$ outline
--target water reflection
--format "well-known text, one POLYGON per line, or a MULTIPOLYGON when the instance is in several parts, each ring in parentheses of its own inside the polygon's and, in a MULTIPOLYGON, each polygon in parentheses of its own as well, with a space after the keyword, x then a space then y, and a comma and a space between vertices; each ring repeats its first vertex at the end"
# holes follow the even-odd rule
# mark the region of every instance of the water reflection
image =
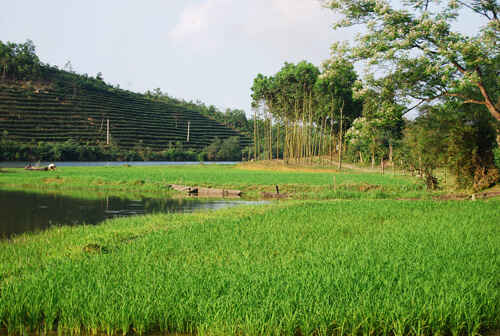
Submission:
POLYGON ((118 197, 106 197, 96 200, 87 200, 51 194, 41 194, 4 191, 0 190, 0 237, 7 237, 24 232, 42 230, 53 225, 63 225, 96 224, 108 218, 155 213, 190 212, 202 209, 217 209, 244 204, 259 204, 263 202, 256 202, 233 200, 202 201, 195 199, 164 199, 142 198, 130 200, 118 197))

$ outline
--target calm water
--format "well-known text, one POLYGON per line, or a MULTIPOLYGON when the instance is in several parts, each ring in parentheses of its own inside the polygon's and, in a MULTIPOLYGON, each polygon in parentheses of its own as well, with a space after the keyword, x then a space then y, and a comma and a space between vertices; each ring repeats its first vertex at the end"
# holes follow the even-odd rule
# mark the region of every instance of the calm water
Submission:
MULTIPOLYGON (((161 161, 138 161, 130 162, 122 161, 100 162, 80 161, 82 162, 71 162, 40 162, 39 165, 42 166, 46 166, 50 163, 54 163, 56 166, 65 167, 74 167, 83 166, 87 167, 94 166, 121 166, 125 165, 136 166, 151 166, 174 165, 198 165, 202 163, 198 162, 183 162, 161 161)), ((0 162, 0 168, 24 168, 28 162, 0 162)), ((209 164, 207 165, 215 164, 219 165, 236 164, 240 162, 203 162, 203 164, 209 164)), ((32 162, 32 165, 37 165, 39 162, 32 162)))
POLYGON ((15 234, 31 231, 43 230, 53 225, 76 225, 84 223, 89 224, 96 224, 108 218, 138 215, 152 213, 191 212, 202 209, 217 209, 245 204, 261 204, 266 202, 257 202, 233 200, 202 201, 195 199, 160 199, 142 198, 134 200, 129 200, 116 197, 107 197, 97 200, 86 200, 55 195, 39 194, 20 192, 9 192, 0 190, 0 237, 9 237, 15 234))

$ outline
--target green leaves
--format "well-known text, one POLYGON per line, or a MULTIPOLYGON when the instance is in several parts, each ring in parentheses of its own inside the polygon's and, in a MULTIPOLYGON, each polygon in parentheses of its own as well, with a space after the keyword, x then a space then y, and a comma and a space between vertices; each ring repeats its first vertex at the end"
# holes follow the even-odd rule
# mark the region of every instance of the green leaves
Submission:
POLYGON ((31 40, 27 40, 26 43, 18 44, 8 42, 5 44, 0 40, 0 78, 3 80, 7 79, 16 80, 39 79, 41 72, 41 63, 38 57, 35 53, 35 46, 31 40))
MULTIPOLYGON (((495 0, 479 1, 451 1, 447 4, 418 0, 407 0, 397 7, 383 1, 349 0, 327 1, 327 6, 344 16, 337 22, 336 27, 342 27, 363 24, 366 30, 349 50, 343 48, 342 52, 354 61, 366 61, 376 71, 386 77, 395 77, 399 81, 395 92, 401 97, 410 97, 422 100, 445 99, 451 95, 464 102, 484 105, 496 119, 500 120, 500 109, 495 105, 499 98, 498 72, 500 67, 498 42, 500 29, 498 17, 499 7, 495 0), (452 23, 466 9, 484 18, 489 22, 472 35, 467 35, 452 31, 452 23), (461 91, 460 96, 455 93, 461 91)), ((334 49, 340 49, 335 44, 334 49)))

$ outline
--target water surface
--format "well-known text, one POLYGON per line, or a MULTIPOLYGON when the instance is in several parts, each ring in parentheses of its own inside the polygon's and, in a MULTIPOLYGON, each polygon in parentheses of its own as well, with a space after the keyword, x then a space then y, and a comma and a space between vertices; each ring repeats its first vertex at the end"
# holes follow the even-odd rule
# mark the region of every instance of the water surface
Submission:
MULTIPOLYGON (((197 165, 201 164, 214 165, 221 165, 236 164, 240 162, 227 161, 221 162, 215 162, 210 161, 206 162, 193 161, 188 162, 166 161, 101 161, 97 162, 91 161, 81 161, 51 162, 47 162, 43 161, 41 162, 31 162, 32 165, 46 166, 51 163, 53 163, 57 166, 64 167, 87 167, 110 166, 121 166, 125 165, 136 166, 144 166, 181 165, 197 165)), ((23 162, 5 161, 0 163, 0 168, 24 168, 29 162, 23 162)))
POLYGON ((54 225, 66 225, 97 224, 108 218, 157 213, 171 213, 176 212, 187 213, 203 209, 217 209, 245 204, 261 204, 266 202, 257 202, 237 200, 224 200, 174 199, 157 199, 138 196, 133 199, 106 196, 96 200, 79 199, 55 194, 39 194, 33 193, 4 191, 0 190, 0 238, 6 237, 25 232, 42 230, 54 225))

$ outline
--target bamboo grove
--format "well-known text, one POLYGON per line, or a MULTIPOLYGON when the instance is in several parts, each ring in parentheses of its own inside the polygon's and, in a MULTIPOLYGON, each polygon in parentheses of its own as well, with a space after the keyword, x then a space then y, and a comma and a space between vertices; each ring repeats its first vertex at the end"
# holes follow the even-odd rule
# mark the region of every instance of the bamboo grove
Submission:
POLYGON ((304 61, 297 64, 287 63, 273 76, 266 76, 259 74, 254 80, 252 88, 252 100, 254 128, 254 147, 251 151, 253 159, 282 159, 286 162, 299 162, 312 161, 315 157, 321 161, 337 159, 340 166, 345 148, 344 133, 350 126, 354 119, 360 116, 362 106, 361 102, 353 98, 353 90, 357 77, 352 65, 341 59, 332 59, 323 64, 321 70, 312 64, 304 61))

